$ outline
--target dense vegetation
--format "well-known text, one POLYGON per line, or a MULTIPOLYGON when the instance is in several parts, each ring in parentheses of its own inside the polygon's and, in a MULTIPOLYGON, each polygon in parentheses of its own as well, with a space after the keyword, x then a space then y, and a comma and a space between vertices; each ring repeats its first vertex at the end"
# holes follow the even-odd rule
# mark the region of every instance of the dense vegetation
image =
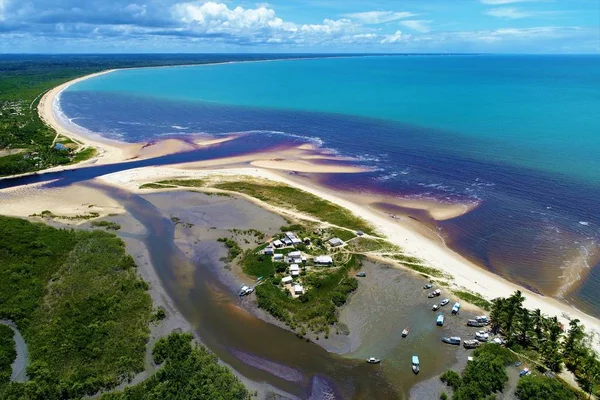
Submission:
POLYGON ((508 380, 508 376, 506 372, 506 366, 515 361, 515 355, 507 349, 495 344, 485 344, 474 352, 474 360, 467 363, 467 365, 461 376, 454 371, 448 370, 439 378, 453 389, 453 400, 492 400, 496 399, 496 393, 501 392, 505 384, 508 380))
POLYGON ((108 230, 118 230, 122 227, 119 224, 111 221, 107 221, 103 220, 104 221, 93 221, 91 222, 91 226, 96 227, 100 227, 105 228, 108 230))
POLYGON ((152 317, 151 300, 147 292, 147 284, 138 277, 133 259, 125 253, 123 242, 113 235, 100 231, 88 232, 57 229, 12 218, 0 217, 0 236, 11 239, 0 241, 0 319, 11 319, 17 324, 29 346, 30 364, 26 371, 31 381, 24 384, 12 383, 5 388, 0 398, 13 399, 19 398, 40 399, 76 398, 95 393, 100 389, 113 387, 143 369, 146 344, 149 333, 148 325, 152 317))
MULTIPOLYGON (((277 318, 293 329, 301 336, 306 335, 306 328, 317 333, 324 332, 327 338, 331 327, 338 322, 338 312, 336 307, 342 306, 346 301, 349 294, 356 290, 359 284, 356 278, 349 276, 350 272, 359 268, 362 261, 361 256, 352 255, 349 261, 342 266, 308 274, 304 277, 305 285, 311 288, 304 294, 295 299, 290 296, 289 292, 281 290, 276 279, 256 287, 258 306, 277 318)), ((275 270, 271 269, 270 273, 264 276, 273 276, 275 270)), ((274 264, 269 261, 264 265, 270 264, 274 268, 274 264)), ((265 273, 270 271, 264 270, 265 273)))
POLYGON ((228 250, 228 260, 231 261, 235 259, 236 257, 242 253, 242 250, 236 241, 228 238, 219 238, 218 241, 224 243, 228 250))
POLYGON ((495 299, 492 303, 490 318, 493 331, 498 332, 505 336, 507 341, 507 346, 518 352, 527 350, 529 358, 534 358, 547 369, 558 373, 565 366, 574 373, 582 389, 587 392, 591 392, 597 389, 600 372, 600 362, 597 354, 591 345, 592 337, 585 332, 584 328, 577 319, 570 320, 569 327, 566 333, 556 316, 548 317, 542 314, 539 309, 532 311, 523 307, 524 298, 519 290, 509 297, 495 299))
POLYGON ((68 149, 58 150, 53 147, 56 132, 41 121, 37 112, 37 107, 43 93, 52 88, 77 77, 108 69, 166 65, 197 64, 232 61, 298 57, 304 57, 296 55, 178 55, 170 54, 164 55, 154 54, 147 55, 0 55, 0 155, 4 149, 22 149, 21 153, 0 156, 0 176, 34 171, 58 165, 82 161, 94 155, 95 149, 87 148, 75 153, 68 149))
POLYGON ((580 394, 557 379, 547 377, 543 375, 531 375, 521 378, 519 381, 516 392, 517 397, 521 400, 537 400, 541 399, 546 400, 575 400, 583 397, 580 394))
POLYGON ((11 365, 17 356, 13 330, 8 326, 0 324, 0 393, 4 386, 9 383, 12 371, 11 365))
POLYGON ((158 341, 153 350, 153 358, 155 363, 161 365, 160 369, 152 376, 143 382, 122 392, 106 394, 102 396, 100 400, 144 400, 148 399, 175 400, 213 399, 218 400, 243 400, 251 398, 249 393, 234 375, 225 367, 219 365, 215 356, 202 346, 193 344, 193 337, 189 334, 172 334, 166 338, 162 338, 158 341))

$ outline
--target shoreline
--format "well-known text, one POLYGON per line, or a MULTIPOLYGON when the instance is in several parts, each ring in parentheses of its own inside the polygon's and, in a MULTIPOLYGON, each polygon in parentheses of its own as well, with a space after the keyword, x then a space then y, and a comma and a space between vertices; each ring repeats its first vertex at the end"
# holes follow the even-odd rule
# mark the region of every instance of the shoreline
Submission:
MULTIPOLYGON (((478 266, 457 253, 435 241, 416 232, 396 220, 392 220, 384 214, 353 201, 346 193, 342 199, 341 194, 326 188, 305 184, 277 171, 258 168, 242 168, 194 170, 180 168, 160 167, 147 167, 105 175, 99 178, 107 184, 136 193, 151 193, 153 189, 139 189, 139 185, 164 179, 175 178, 184 179, 199 178, 217 175, 230 176, 244 176, 254 179, 258 178, 285 184, 305 191, 350 210, 354 215, 359 215, 372 224, 393 243, 402 248, 407 254, 421 258, 430 266, 453 276, 454 285, 479 293, 488 300, 499 297, 507 297, 517 290, 521 291, 526 298, 524 306, 530 309, 539 309, 545 314, 556 317, 567 327, 569 321, 564 315, 579 319, 587 328, 590 333, 600 331, 600 320, 556 299, 540 295, 509 281, 478 266)), ((263 207, 268 209, 275 208, 253 198, 263 207)), ((599 348, 598 344, 594 343, 595 348, 599 348)))
MULTIPOLYGON (((200 176, 208 173, 227 174, 240 173, 281 182, 308 192, 346 208, 355 214, 360 215, 374 225, 392 242, 403 248, 409 254, 419 257, 435 268, 453 275, 456 284, 478 293, 489 299, 508 296, 516 290, 521 290, 526 297, 525 307, 533 309, 540 308, 545 314, 557 316, 562 323, 568 326, 568 319, 563 316, 564 312, 578 319, 592 331, 600 331, 600 320, 579 310, 567 303, 556 299, 540 295, 509 281, 482 268, 442 244, 436 243, 397 221, 391 221, 385 214, 359 202, 348 200, 347 196, 322 187, 307 184, 285 173, 293 168, 280 168, 279 172, 270 168, 272 163, 261 163, 253 168, 225 169, 211 169, 209 161, 194 168, 207 168, 203 170, 185 170, 180 164, 179 169, 159 167, 150 167, 133 170, 138 172, 144 171, 141 175, 130 177, 131 171, 124 171, 99 178, 129 190, 138 190, 129 186, 126 179, 145 179, 144 183, 182 174, 189 177, 200 176), (170 176, 163 175, 165 170, 170 172, 170 176)), ((110 163, 127 160, 132 155, 131 150, 141 144, 114 143, 94 140, 63 126, 54 113, 54 104, 56 96, 71 85, 80 81, 111 72, 116 70, 109 70, 74 79, 50 90, 43 96, 38 107, 41 119, 62 134, 103 151, 98 156, 98 163, 110 163)), ((257 60, 248 62, 281 61, 283 60, 257 60)), ((227 168, 227 163, 222 163, 220 168, 227 168)), ((322 172, 329 172, 324 165, 322 172)), ((166 68, 163 66, 147 68, 166 68)), ((318 172, 311 168, 309 172, 318 172)))

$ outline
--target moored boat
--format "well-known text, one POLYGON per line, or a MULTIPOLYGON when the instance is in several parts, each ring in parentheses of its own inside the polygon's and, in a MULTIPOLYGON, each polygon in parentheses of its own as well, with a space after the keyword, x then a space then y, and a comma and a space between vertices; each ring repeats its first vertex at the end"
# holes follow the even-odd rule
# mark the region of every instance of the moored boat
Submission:
POLYGON ((367 359, 367 362, 371 364, 377 364, 381 362, 381 360, 379 358, 371 357, 367 359))
POLYGON ((428 283, 422 287, 424 288, 422 289, 430 289, 434 286, 432 285, 434 284, 428 283))
POLYGON ((471 349, 476 348, 480 345, 480 342, 478 340, 472 339, 468 339, 470 340, 466 340, 463 342, 463 346, 467 349, 471 349))
POLYGON ((420 362, 418 356, 414 355, 412 357, 412 371, 416 374, 418 374, 420 370, 420 362))
POLYGON ((355 275, 358 277, 366 277, 366 272, 360 272, 355 275))
POLYGON ((460 345, 461 341, 461 338, 459 337, 443 337, 442 340, 445 343, 453 345, 460 345))
POLYGON ((427 296, 430 298, 432 298, 437 297, 441 295, 441 291, 440 289, 436 289, 436 290, 432 292, 427 296))
POLYGON ((402 337, 407 337, 410 331, 409 327, 405 328, 402 332, 402 337))
POLYGON ((437 318, 436 323, 438 326, 442 326, 444 322, 444 316, 443 314, 439 314, 437 318))
POLYGON ((476 327, 482 327, 486 325, 486 324, 482 322, 478 322, 477 320, 471 319, 467 321, 467 325, 469 326, 476 327))
POLYGON ((451 313, 455 315, 458 314, 458 313, 460 309, 460 304, 457 302, 455 302, 455 304, 453 306, 451 313))
POLYGON ((475 338, 478 340, 482 342, 487 342, 489 339, 489 335, 487 332, 483 331, 478 331, 477 333, 476 331, 475 338))
POLYGON ((249 286, 248 286, 245 285, 240 288, 239 296, 242 297, 251 294, 254 290, 254 288, 249 286))
POLYGON ((434 304, 432 307, 432 308, 433 311, 437 311, 439 309, 439 305, 438 304, 434 304))
POLYGON ((476 316, 475 319, 476 321, 484 324, 488 324, 490 322, 488 317, 484 315, 485 316, 476 316))
POLYGON ((448 304, 450 300, 448 299, 443 299, 440 304, 440 306, 444 306, 448 304))

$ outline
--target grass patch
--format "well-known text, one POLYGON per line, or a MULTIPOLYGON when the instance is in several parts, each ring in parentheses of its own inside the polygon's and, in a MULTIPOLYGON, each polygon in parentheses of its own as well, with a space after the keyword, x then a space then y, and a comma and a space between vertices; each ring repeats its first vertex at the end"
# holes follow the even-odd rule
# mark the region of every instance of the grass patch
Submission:
POLYGON ((30 381, 25 384, 12 384, 7 387, 5 395, 11 398, 78 398, 95 393, 99 390, 113 387, 143 369, 146 344, 149 336, 148 326, 152 316, 152 306, 146 283, 137 276, 135 262, 125 251, 124 243, 114 235, 101 231, 59 230, 51 227, 14 218, 0 217, 0 236, 11 238, 0 242, 0 318, 14 320, 28 344, 31 363, 27 370, 30 381))
POLYGON ((97 218, 101 215, 96 212, 91 212, 87 214, 84 214, 72 216, 67 216, 57 215, 48 210, 45 210, 38 214, 32 214, 28 217, 50 218, 51 219, 78 220, 87 220, 97 218))
POLYGON ((163 185, 167 185, 185 187, 205 187, 206 185, 206 181, 201 179, 190 179, 188 180, 164 180, 156 182, 157 183, 163 185))
POLYGON ((274 184, 256 183, 239 181, 231 182, 219 183, 213 186, 219 189, 242 193, 270 204, 282 207, 292 207, 303 213, 310 215, 332 224, 356 230, 360 230, 370 234, 375 234, 375 229, 366 221, 363 218, 356 216, 346 209, 309 193, 286 185, 274 184))
POLYGON ((374 239, 362 237, 358 237, 349 243, 350 248, 354 251, 361 252, 379 252, 400 251, 401 249, 388 241, 383 239, 374 239))
POLYGON ((137 385, 120 392, 106 394, 100 397, 101 400, 135 400, 158 399, 208 399, 231 400, 249 400, 251 396, 245 387, 229 369, 218 364, 218 359, 203 346, 193 343, 193 336, 189 334, 178 334, 174 333, 165 338, 161 338, 154 347, 152 355, 155 363, 162 366, 154 375, 137 385))
POLYGON ((108 230, 120 230, 121 228, 120 224, 110 221, 92 221, 90 226, 96 227, 100 227, 104 228, 108 230))
POLYGON ((10 378, 12 373, 12 369, 11 365, 17 356, 13 330, 9 327, 5 325, 0 325, 0 394, 3 387, 10 382, 10 378))
POLYGON ((139 186, 140 189, 162 189, 173 188, 170 186, 166 186, 161 184, 153 183, 146 183, 139 186))
POLYGON ((88 160, 96 156, 97 155, 97 151, 96 149, 91 147, 87 147, 87 148, 75 153, 70 163, 74 164, 88 160))
POLYGON ((480 294, 465 290, 457 290, 452 292, 461 299, 479 307, 487 311, 489 311, 492 305, 491 302, 481 296, 480 294))
POLYGON ((235 240, 225 238, 220 238, 216 241, 224 243, 228 250, 228 256, 229 262, 233 260, 242 253, 242 250, 235 240))
POLYGON ((241 261, 241 265, 244 272, 249 276, 256 278, 260 276, 269 277, 275 273, 277 266, 286 266, 282 263, 274 263, 271 256, 262 254, 262 251, 266 245, 264 245, 254 250, 248 250, 245 252, 241 261))
POLYGON ((337 228, 333 227, 327 229, 327 230, 331 235, 331 237, 336 237, 340 239, 345 242, 346 242, 356 237, 356 235, 354 232, 344 229, 337 228))

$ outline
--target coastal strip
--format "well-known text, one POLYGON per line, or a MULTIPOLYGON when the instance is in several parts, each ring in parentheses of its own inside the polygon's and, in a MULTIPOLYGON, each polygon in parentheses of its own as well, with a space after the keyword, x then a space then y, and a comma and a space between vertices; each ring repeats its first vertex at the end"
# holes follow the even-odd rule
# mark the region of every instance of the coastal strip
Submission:
MULTIPOLYGON (((206 170, 186 170, 187 165, 176 168, 150 167, 120 172, 102 177, 106 182, 136 192, 141 184, 169 178, 195 178, 217 174, 240 175, 280 182, 305 191, 346 208, 356 215, 360 215, 376 227, 388 240, 402 248, 405 252, 421 259, 433 267, 453 276, 456 285, 480 294, 488 299, 507 296, 516 290, 521 290, 527 299, 524 305, 531 309, 539 309, 545 314, 556 315, 563 324, 568 325, 568 317, 578 318, 592 331, 600 331, 600 324, 599 320, 553 298, 545 297, 523 288, 478 266, 441 244, 422 236, 396 220, 392 220, 384 214, 354 201, 351 195, 337 193, 322 187, 311 185, 268 167, 273 167, 272 163, 253 168, 245 167, 215 170, 211 169, 208 162, 201 166, 206 170)), ((101 73, 88 75, 66 83, 46 93, 43 97, 39 107, 40 117, 50 125, 65 135, 100 149, 103 163, 110 163, 130 157, 126 150, 129 145, 116 142, 95 141, 63 125, 57 117, 53 106, 56 98, 64 90, 76 82, 110 72, 106 71, 101 73)), ((323 166, 322 172, 327 172, 327 166, 323 166)), ((221 158, 220 165, 227 164, 221 158)))

